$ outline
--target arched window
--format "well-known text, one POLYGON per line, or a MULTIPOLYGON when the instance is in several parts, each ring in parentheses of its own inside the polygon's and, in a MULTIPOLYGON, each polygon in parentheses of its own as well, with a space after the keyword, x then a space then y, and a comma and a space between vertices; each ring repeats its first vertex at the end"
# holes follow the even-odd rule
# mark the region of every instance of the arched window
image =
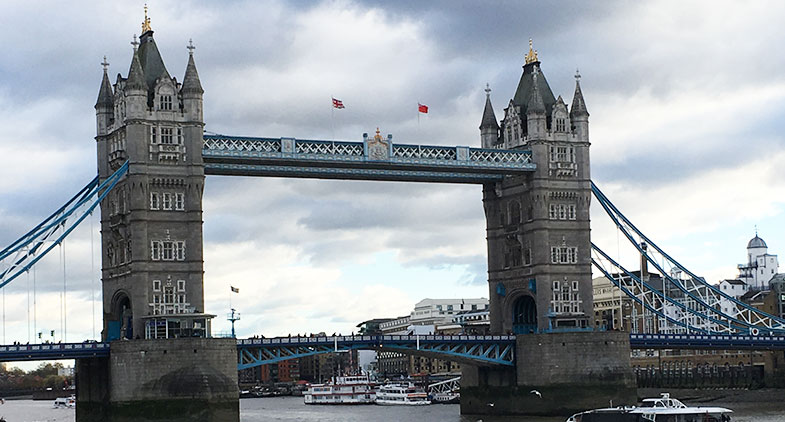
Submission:
POLYGON ((536 332, 537 328, 537 315, 536 304, 532 296, 524 295, 515 300, 513 307, 513 331, 517 334, 526 334, 532 332, 536 332))

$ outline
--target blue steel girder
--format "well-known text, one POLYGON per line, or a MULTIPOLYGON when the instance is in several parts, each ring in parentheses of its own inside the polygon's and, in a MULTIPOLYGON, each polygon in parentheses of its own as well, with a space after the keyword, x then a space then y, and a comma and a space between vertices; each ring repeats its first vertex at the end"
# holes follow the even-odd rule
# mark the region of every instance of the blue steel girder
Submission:
POLYGON ((463 147, 395 144, 389 139, 366 139, 362 142, 311 140, 302 140, 291 138, 264 138, 205 135, 202 153, 205 165, 205 174, 341 179, 428 182, 461 183, 484 183, 502 180, 505 175, 521 174, 534 171, 537 167, 532 161, 531 150, 501 150, 463 147))
POLYGON ((238 339, 238 370, 285 360, 319 354, 363 349, 380 351, 387 350, 410 354, 425 356, 482 366, 500 365, 505 366, 515 366, 515 336, 453 336, 431 335, 414 336, 404 335, 393 335, 389 336, 339 336, 317 337, 290 337, 255 339, 238 339))
POLYGON ((753 336, 749 335, 709 334, 630 334, 630 345, 632 349, 693 349, 736 350, 785 350, 785 335, 765 335, 753 336))
POLYGON ((721 291, 718 286, 710 285, 705 279, 694 274, 660 248, 631 222, 599 189, 592 181, 591 187, 594 196, 621 232, 638 252, 672 288, 679 290, 675 293, 683 297, 684 304, 690 305, 690 314, 701 314, 705 316, 695 323, 701 326, 689 328, 699 328, 705 331, 756 335, 760 332, 775 332, 779 335, 785 334, 785 319, 769 314, 721 291), (648 245, 644 249, 643 244, 648 245))
POLYGON ((58 360, 99 357, 108 357, 110 348, 109 343, 93 342, 85 343, 51 343, 37 344, 15 345, 0 345, 0 362, 20 361, 58 360))

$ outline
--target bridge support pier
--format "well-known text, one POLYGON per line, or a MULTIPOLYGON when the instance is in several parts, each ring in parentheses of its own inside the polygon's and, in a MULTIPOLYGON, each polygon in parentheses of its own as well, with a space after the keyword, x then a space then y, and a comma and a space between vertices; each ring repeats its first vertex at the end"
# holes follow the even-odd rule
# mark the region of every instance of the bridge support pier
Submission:
POLYGON ((165 421, 169 422, 204 421, 239 421, 239 396, 237 384, 237 352, 236 339, 192 338, 177 339, 117 341, 111 343, 110 358, 94 358, 77 360, 76 368, 77 402, 76 422, 142 422, 165 421))
POLYGON ((565 416, 584 410, 607 406, 612 399, 614 405, 634 405, 637 400, 636 386, 630 363, 629 334, 622 332, 577 332, 518 335, 516 341, 516 368, 498 368, 466 367, 463 371, 461 390, 461 413, 483 415, 520 415, 565 416), (541 396, 530 391, 537 390, 541 396))

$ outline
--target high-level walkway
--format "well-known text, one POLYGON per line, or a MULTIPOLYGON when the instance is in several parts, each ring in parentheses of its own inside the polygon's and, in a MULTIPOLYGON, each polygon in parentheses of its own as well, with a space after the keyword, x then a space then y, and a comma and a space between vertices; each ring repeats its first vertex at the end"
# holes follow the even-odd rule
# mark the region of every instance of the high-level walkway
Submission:
POLYGON ((536 168, 530 150, 503 150, 448 146, 393 144, 391 138, 367 137, 361 142, 225 136, 221 135, 205 135, 202 153, 206 175, 232 175, 399 181, 460 183, 483 183, 502 180, 505 175, 533 172, 536 168))

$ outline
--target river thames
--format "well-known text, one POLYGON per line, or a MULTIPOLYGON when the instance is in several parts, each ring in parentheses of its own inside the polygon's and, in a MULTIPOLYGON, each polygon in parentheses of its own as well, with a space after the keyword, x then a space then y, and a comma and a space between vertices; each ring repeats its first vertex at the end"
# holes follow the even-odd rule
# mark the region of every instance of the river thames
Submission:
MULTIPOLYGON (((401 421, 456 422, 510 422, 515 421, 538 422, 564 422, 568 415, 552 418, 516 417, 460 416, 459 405, 435 405, 419 407, 376 406, 372 405, 358 406, 307 406, 303 404, 302 397, 276 397, 272 398, 246 399, 240 400, 241 422, 277 421, 282 422, 309 422, 313 421, 328 422, 378 422, 401 421)), ((74 422, 74 409, 53 409, 50 401, 9 400, 0 406, 0 414, 9 422, 74 422)), ((728 407, 735 410, 732 421, 737 422, 785 422, 785 405, 781 403, 738 403, 726 404, 712 401, 711 405, 728 407)))

